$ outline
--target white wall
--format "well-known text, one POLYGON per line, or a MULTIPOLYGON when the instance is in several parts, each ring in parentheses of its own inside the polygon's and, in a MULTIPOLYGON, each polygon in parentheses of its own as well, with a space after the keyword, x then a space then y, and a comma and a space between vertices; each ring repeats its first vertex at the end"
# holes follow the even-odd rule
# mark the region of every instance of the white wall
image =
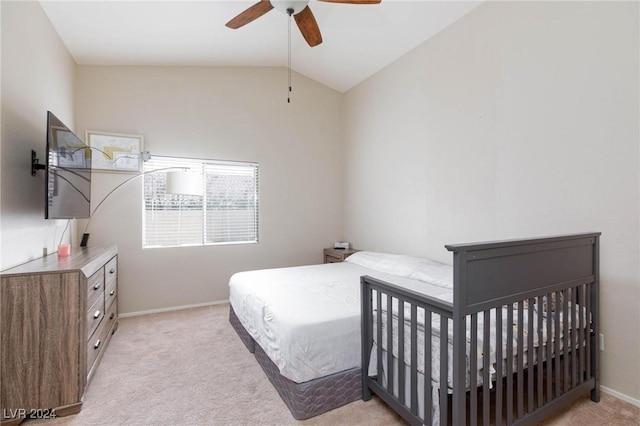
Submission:
POLYGON ((639 216, 639 10, 637 2, 488 2, 346 94, 345 102, 345 161, 347 173, 345 191, 345 235, 357 248, 429 256, 452 262, 444 244, 601 230, 602 331, 607 341, 602 358, 602 384, 640 400, 640 370, 636 361, 640 353, 639 216))
MULTIPOLYGON (((83 133, 90 130, 143 135, 146 148, 151 154, 215 159, 259 162, 260 188, 259 244, 141 250, 142 179, 136 179, 113 194, 93 217, 90 227, 90 245, 118 244, 120 254, 120 313, 128 313, 203 303, 228 299, 228 280, 232 273, 243 270, 322 262, 322 249, 342 237, 341 134, 341 94, 299 75, 294 74, 292 102, 286 103, 287 74, 284 68, 128 67, 79 66, 77 82, 77 108, 78 128, 83 133)), ((94 172, 92 179, 93 205, 127 176, 94 172)))
MULTIPOLYGON (((41 170, 35 178, 31 176, 30 150, 35 149, 41 163, 45 163, 46 129, 46 114, 49 109, 72 129, 74 125, 74 82, 76 65, 58 36, 38 2, 12 2, 2 1, 0 6, 2 11, 2 46, 1 151, 0 270, 41 257, 45 248, 51 253, 56 250, 67 221, 44 220, 45 174, 41 170)), ((64 240, 68 242, 70 231, 64 234, 64 240)))

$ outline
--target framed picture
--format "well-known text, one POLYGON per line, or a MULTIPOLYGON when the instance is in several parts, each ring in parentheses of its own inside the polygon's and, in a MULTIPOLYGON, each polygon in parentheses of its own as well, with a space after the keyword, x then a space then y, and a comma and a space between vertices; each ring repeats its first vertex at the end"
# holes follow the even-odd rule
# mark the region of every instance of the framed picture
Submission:
POLYGON ((86 140, 92 152, 91 158, 92 158, 91 166, 92 170, 99 171, 141 172, 141 154, 143 150, 143 136, 100 132, 94 131, 86 131, 86 140))
POLYGON ((65 127, 50 125, 51 150, 57 154, 57 166, 61 167, 85 169, 90 168, 90 162, 87 161, 89 157, 88 150, 85 144, 65 127))

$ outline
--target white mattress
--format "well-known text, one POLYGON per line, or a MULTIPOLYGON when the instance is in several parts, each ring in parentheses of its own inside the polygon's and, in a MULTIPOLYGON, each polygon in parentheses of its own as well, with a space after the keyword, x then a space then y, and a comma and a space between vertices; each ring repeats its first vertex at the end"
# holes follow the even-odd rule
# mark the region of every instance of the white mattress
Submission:
MULTIPOLYGON (((297 383, 301 383, 342 371, 361 367, 360 290, 360 276, 367 275, 437 297, 449 293, 451 289, 404 277, 412 276, 416 269, 393 269, 404 260, 417 258, 399 257, 382 268, 383 272, 359 265, 355 261, 372 267, 368 253, 356 254, 349 257, 354 260, 348 262, 262 270, 236 273, 230 279, 230 303, 243 326, 280 370, 282 375, 297 383), (390 274, 385 272, 396 272, 404 276, 390 274)), ((451 268, 439 263, 436 267, 451 268)), ((433 269, 434 264, 429 264, 427 270, 433 269)))

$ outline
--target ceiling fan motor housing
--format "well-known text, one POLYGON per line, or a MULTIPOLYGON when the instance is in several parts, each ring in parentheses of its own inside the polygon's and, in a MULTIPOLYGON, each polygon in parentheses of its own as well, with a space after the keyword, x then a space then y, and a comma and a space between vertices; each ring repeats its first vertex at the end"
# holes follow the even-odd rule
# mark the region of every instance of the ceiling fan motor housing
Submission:
POLYGON ((306 7, 310 0, 270 0, 270 2, 274 8, 288 15, 294 15, 300 12, 306 7), (292 9, 293 11, 291 14, 288 9, 292 9))

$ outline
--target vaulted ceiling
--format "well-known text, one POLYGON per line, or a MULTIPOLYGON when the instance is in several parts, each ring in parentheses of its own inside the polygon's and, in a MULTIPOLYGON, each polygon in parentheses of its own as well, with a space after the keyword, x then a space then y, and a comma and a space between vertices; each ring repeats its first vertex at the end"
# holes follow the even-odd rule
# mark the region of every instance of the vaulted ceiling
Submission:
MULTIPOLYGON (((231 29, 225 26, 228 21, 258 1, 251 1, 112 1, 65 1, 41 0, 42 7, 76 62, 82 65, 174 65, 207 66, 287 66, 289 17, 281 11, 274 9, 239 29, 231 29)), ((310 5, 324 40, 319 46, 311 47, 305 42, 293 19, 291 23, 291 66, 293 70, 343 93, 353 87, 460 18, 477 6, 481 1, 422 1, 384 0, 378 5, 353 5, 310 0, 310 5)))

